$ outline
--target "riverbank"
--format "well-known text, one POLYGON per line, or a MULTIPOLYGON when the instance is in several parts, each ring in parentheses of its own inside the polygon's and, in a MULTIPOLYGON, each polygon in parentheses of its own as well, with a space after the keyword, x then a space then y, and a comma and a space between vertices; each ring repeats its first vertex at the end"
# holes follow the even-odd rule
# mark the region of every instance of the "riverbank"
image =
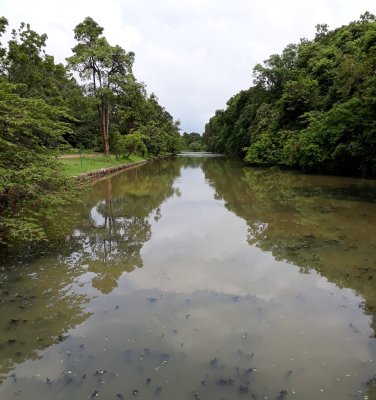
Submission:
POLYGON ((68 154, 70 155, 65 155, 58 158, 58 162, 62 167, 63 175, 69 178, 71 177, 76 178, 80 176, 111 168, 123 167, 123 166, 137 163, 145 161, 145 159, 138 155, 132 155, 128 158, 117 158, 113 155, 107 156, 106 157, 101 154, 95 154, 85 155, 81 160, 79 155, 75 154, 68 154))
POLYGON ((152 160, 143 160, 135 162, 124 164, 119 165, 111 167, 103 168, 93 171, 84 173, 82 173, 76 176, 71 177, 80 182, 86 182, 94 180, 96 180, 101 177, 125 170, 126 169, 134 168, 145 164, 151 161, 152 160))
MULTIPOLYGON (((173 156, 173 154, 168 154, 161 156, 157 157, 153 157, 146 159, 144 159, 137 155, 129 157, 128 162, 119 163, 116 165, 112 165, 97 169, 93 168, 93 169, 89 171, 76 174, 67 174, 71 171, 66 170, 66 176, 72 178, 78 182, 83 183, 94 181, 105 176, 119 172, 128 169, 134 168, 145 164, 158 159, 167 158, 173 156)), ((78 162, 76 156, 74 161, 78 162)), ((116 159, 116 161, 121 162, 121 160, 116 159)), ((98 162, 96 165, 98 166, 98 162)), ((63 160, 66 161, 66 159, 63 160)))

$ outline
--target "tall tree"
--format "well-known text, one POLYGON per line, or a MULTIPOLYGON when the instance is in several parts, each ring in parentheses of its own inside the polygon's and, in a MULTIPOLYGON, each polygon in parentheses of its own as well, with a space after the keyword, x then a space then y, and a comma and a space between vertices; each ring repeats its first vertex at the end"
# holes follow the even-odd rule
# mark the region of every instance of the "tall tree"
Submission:
POLYGON ((111 105, 114 100, 114 96, 120 89, 122 85, 132 73, 132 67, 134 60, 134 52, 127 52, 119 46, 111 46, 103 35, 103 28, 98 25, 92 18, 86 17, 83 22, 77 25, 74 29, 75 37, 78 43, 72 50, 74 55, 66 59, 70 67, 79 73, 80 77, 85 81, 89 82, 88 87, 88 92, 97 99, 97 108, 99 116, 102 139, 103 150, 105 155, 109 155, 109 128, 111 105))

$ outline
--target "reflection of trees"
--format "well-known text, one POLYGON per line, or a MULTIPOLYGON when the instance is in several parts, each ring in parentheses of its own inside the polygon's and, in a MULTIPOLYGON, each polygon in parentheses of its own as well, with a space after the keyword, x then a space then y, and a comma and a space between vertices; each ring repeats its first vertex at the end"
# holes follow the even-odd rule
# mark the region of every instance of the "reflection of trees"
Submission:
POLYGON ((204 162, 208 160, 217 159, 222 159, 224 158, 220 155, 216 155, 216 154, 211 155, 210 153, 190 153, 190 155, 186 155, 182 154, 176 158, 176 162, 179 163, 180 166, 184 168, 198 168, 202 166, 204 162))
POLYGON ((247 222, 249 235, 248 240, 265 251, 270 251, 277 260, 284 260, 296 264, 303 272, 314 268, 338 286, 353 288, 366 298, 365 308, 370 314, 376 315, 376 293, 374 289, 374 279, 376 279, 376 266, 374 262, 376 258, 376 185, 369 182, 346 178, 314 176, 283 172, 272 169, 265 170, 246 168, 239 162, 229 160, 207 159, 203 165, 205 175, 216 191, 216 198, 222 198, 226 203, 226 207, 247 222))
POLYGON ((124 271, 130 272, 135 268, 142 267, 142 259, 140 253, 144 243, 151 238, 151 226, 148 218, 153 215, 156 221, 160 218, 160 205, 168 198, 177 193, 172 184, 180 171, 180 165, 172 163, 168 160, 159 160, 138 168, 133 169, 98 182, 83 203, 82 214, 86 222, 75 232, 75 240, 80 246, 79 252, 80 262, 89 265, 89 270, 97 274, 93 281, 93 286, 104 293, 110 293, 117 284, 117 281, 124 271))
MULTIPOLYGON (((56 258, 56 248, 50 250, 48 254, 36 260, 22 260, 18 259, 7 262, 7 269, 0 274, 0 380, 13 369, 16 363, 20 363, 27 359, 38 359, 38 350, 42 349, 62 340, 70 329, 84 321, 90 315, 84 310, 89 298, 72 290, 72 286, 77 278, 83 273, 83 269, 76 265, 62 265, 56 258)), ((59 246, 60 254, 68 256, 68 248, 59 246)))
MULTIPOLYGON (((64 339, 70 329, 86 320, 90 314, 84 310, 90 299, 85 293, 85 274, 90 271, 96 274, 92 283, 96 288, 104 293, 110 292, 116 285, 118 279, 123 272, 142 266, 141 249, 143 245, 151 236, 151 226, 149 220, 153 215, 157 219, 161 217, 160 206, 165 200, 177 192, 173 187, 173 181, 179 174, 181 164, 162 159, 99 182, 84 194, 82 203, 66 212, 70 214, 81 213, 81 223, 66 242, 57 243, 28 259, 17 257, 1 263, 7 266, 5 270, 0 272, 0 380, 12 370, 15 365, 25 360, 38 358, 38 351, 64 339)), ((71 225, 78 223, 76 217, 71 225)))

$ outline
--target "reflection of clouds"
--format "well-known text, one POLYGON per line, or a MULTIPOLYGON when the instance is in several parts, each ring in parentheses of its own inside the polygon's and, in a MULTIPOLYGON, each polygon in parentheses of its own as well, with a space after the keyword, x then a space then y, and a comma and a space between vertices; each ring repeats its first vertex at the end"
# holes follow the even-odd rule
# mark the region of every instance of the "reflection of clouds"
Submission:
MULTIPOLYGON (((172 250, 171 240, 163 231, 163 226, 157 226, 162 229, 162 238, 158 239, 159 233, 155 228, 151 243, 145 246, 143 257, 145 267, 128 277, 138 288, 147 289, 155 288, 164 291, 189 294, 194 290, 204 290, 234 296, 244 296, 253 295, 266 300, 278 298, 286 294, 290 295, 301 290, 302 285, 310 286, 323 285, 324 279, 314 272, 308 275, 300 274, 298 268, 282 262, 276 262, 271 254, 264 253, 255 247, 251 247, 233 236, 227 238, 227 246, 218 248, 212 240, 204 240, 202 245, 196 247, 194 243, 186 244, 188 239, 183 232, 181 236, 175 231, 174 240, 175 245, 172 250), (155 255, 153 250, 148 250, 151 246, 159 251, 155 255)), ((197 234, 197 242, 201 241, 202 232, 197 234)), ((216 238, 224 233, 216 232, 216 238)), ((335 289, 335 285, 327 284, 335 289)), ((164 211, 164 218, 168 217, 164 211)))
POLYGON ((201 169, 184 168, 182 172, 181 182, 178 187, 182 194, 180 199, 169 199, 167 204, 162 206, 163 218, 156 224, 152 224, 152 239, 143 247, 142 254, 145 267, 128 277, 139 288, 148 289, 155 288, 162 291, 190 294, 193 290, 202 290, 236 296, 254 295, 267 301, 300 290, 302 283, 308 286, 317 285, 324 279, 314 273, 304 276, 299 273, 298 268, 282 262, 276 262, 272 255, 247 244, 247 224, 223 207, 223 201, 213 201, 215 191, 205 183, 204 175, 201 169))
POLYGON ((99 227, 105 225, 105 217, 99 212, 99 208, 104 206, 105 202, 103 201, 101 201, 93 207, 91 208, 90 213, 90 217, 96 227, 99 227))
POLYGON ((269 227, 269 223, 266 222, 256 221, 251 224, 252 223, 249 223, 248 232, 249 236, 248 237, 249 242, 252 244, 260 237, 265 233, 266 233, 269 227))

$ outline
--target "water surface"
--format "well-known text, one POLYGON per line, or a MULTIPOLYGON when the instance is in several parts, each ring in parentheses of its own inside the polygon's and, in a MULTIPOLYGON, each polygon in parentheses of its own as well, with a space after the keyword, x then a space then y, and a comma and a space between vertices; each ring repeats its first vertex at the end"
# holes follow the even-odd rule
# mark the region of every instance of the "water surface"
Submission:
POLYGON ((221 157, 184 157, 171 160, 160 160, 98 182, 82 196, 82 202, 69 212, 79 216, 67 239, 28 257, 24 255, 4 261, 0 273, 0 399, 127 399, 131 398, 150 399, 365 399, 375 395, 366 386, 375 380, 376 341, 375 337, 376 291, 376 182, 357 179, 303 175, 272 170, 255 170, 221 157))

